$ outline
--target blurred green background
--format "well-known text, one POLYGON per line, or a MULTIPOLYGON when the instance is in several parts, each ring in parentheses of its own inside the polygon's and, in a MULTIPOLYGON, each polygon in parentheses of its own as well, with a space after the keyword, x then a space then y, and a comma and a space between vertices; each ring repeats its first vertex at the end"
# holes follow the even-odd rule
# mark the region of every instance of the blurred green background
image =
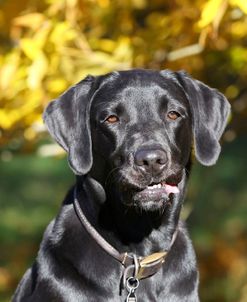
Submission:
POLYGON ((207 168, 195 163, 191 176, 187 198, 182 214, 186 219, 196 249, 201 275, 200 294, 202 302, 247 302, 247 187, 246 183, 247 149, 247 2, 243 0, 177 0, 173 1, 157 0, 150 1, 144 0, 111 1, 107 0, 0 0, 0 213, 0 302, 9 301, 19 280, 36 255, 45 226, 56 214, 64 196, 74 179, 61 149, 49 139, 41 119, 41 113, 48 102, 88 74, 99 74, 114 70, 128 69, 134 67, 160 69, 169 68, 175 70, 184 69, 195 77, 226 94, 232 105, 232 116, 222 140, 223 150, 217 165, 207 168))

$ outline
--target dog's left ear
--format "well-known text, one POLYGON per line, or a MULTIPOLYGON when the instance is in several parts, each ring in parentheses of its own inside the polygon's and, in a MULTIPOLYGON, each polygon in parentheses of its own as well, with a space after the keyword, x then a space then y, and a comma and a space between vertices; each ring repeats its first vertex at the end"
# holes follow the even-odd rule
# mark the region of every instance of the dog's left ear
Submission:
POLYGON ((89 171, 92 165, 92 148, 90 128, 90 110, 92 95, 91 93, 95 78, 91 76, 89 76, 69 89, 57 99, 50 103, 47 107, 43 115, 44 121, 51 135, 56 141, 68 154, 68 161, 71 168, 76 175, 84 175, 89 171))
POLYGON ((189 102, 192 113, 195 150, 195 154, 198 161, 204 165, 209 166, 215 164, 219 156, 221 149, 219 142, 219 140, 226 126, 230 112, 230 105, 225 96, 216 90, 211 88, 199 81, 191 78, 184 72, 181 71, 176 73, 177 78, 182 87, 189 102))

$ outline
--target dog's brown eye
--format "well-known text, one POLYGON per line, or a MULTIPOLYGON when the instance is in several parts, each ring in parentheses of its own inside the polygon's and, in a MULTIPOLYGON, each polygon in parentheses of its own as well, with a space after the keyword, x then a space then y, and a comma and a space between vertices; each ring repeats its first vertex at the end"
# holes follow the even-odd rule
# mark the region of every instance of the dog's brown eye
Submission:
POLYGON ((108 117, 107 118, 105 121, 111 124, 117 123, 119 120, 119 118, 118 117, 114 115, 111 115, 108 117))
POLYGON ((171 120, 175 120, 180 117, 180 114, 178 112, 174 111, 170 111, 169 113, 168 111, 167 117, 171 120))

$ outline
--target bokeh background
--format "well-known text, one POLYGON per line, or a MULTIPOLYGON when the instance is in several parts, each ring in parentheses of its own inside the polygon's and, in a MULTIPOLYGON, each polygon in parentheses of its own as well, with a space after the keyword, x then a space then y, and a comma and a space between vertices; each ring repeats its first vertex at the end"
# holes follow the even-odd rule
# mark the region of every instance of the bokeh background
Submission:
POLYGON ((128 69, 134 67, 160 69, 170 68, 174 70, 184 69, 195 77, 226 94, 232 105, 232 116, 222 140, 223 150, 217 165, 207 168, 195 163, 183 212, 195 245, 201 274, 200 294, 202 302, 247 302, 247 296, 247 163, 247 0, 151 0, 21 0, 0 0, 0 192, 0 302, 9 301, 19 280, 36 255, 45 226, 57 212, 64 195, 74 179, 62 150, 51 141, 42 123, 41 114, 46 104, 70 86, 89 74, 101 74, 109 71, 128 69))

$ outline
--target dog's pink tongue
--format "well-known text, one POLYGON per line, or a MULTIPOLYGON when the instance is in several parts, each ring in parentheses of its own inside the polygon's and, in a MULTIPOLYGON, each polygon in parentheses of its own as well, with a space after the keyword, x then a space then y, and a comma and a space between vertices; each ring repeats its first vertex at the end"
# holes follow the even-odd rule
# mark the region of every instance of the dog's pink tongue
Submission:
POLYGON ((178 194, 179 192, 179 190, 177 186, 175 185, 173 185, 165 184, 165 188, 168 195, 172 193, 174 194, 178 194))

